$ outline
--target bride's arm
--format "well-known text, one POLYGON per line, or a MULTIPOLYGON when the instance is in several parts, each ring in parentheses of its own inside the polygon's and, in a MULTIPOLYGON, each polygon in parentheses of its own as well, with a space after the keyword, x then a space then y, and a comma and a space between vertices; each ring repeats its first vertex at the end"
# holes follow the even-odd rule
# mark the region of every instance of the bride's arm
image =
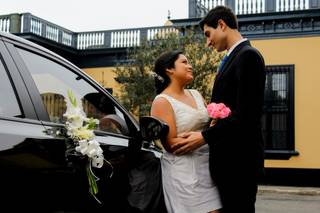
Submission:
POLYGON ((174 152, 171 148, 172 145, 183 140, 183 138, 181 138, 177 137, 176 127, 176 123, 175 119, 174 112, 171 105, 165 98, 159 97, 153 101, 151 111, 151 116, 153 116, 163 121, 168 124, 169 128, 169 131, 167 136, 166 141, 162 141, 162 144, 166 150, 166 151, 170 152, 174 152))

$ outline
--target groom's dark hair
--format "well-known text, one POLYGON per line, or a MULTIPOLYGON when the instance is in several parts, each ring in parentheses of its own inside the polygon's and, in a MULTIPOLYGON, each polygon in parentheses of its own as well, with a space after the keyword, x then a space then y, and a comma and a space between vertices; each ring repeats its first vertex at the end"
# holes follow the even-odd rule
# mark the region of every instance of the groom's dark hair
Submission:
POLYGON ((229 27, 232 29, 238 29, 238 23, 237 19, 235 15, 230 8, 223 6, 217 6, 209 11, 205 17, 200 21, 200 26, 203 31, 204 27, 205 24, 216 29, 218 24, 218 22, 220 19, 224 21, 228 27, 229 27))

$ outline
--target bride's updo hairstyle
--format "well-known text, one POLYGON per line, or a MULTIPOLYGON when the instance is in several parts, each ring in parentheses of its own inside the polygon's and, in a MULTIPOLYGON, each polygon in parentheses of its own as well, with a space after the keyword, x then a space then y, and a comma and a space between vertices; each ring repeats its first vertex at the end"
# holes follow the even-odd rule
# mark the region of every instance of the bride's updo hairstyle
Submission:
POLYGON ((168 75, 166 73, 166 69, 170 69, 175 67, 175 62, 178 58, 180 54, 184 54, 181 52, 183 51, 177 50, 173 51, 169 51, 162 54, 156 59, 155 64, 154 70, 155 74, 155 83, 156 93, 159 94, 170 84, 170 79, 168 75))

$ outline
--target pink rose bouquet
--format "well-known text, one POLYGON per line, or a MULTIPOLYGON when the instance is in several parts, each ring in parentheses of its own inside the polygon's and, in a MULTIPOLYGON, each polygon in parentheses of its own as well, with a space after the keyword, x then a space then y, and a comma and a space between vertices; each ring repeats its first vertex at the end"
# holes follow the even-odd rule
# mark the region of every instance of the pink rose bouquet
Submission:
POLYGON ((228 117, 231 113, 231 112, 230 108, 225 105, 226 104, 220 103, 211 103, 207 105, 207 110, 210 118, 211 117, 213 119, 210 125, 211 126, 215 125, 218 119, 222 119, 228 117))

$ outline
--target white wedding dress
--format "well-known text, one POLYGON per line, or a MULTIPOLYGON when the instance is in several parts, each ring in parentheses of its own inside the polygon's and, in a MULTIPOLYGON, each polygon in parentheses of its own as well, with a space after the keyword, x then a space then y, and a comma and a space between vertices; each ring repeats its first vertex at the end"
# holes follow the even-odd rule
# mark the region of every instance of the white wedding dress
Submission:
MULTIPOLYGON (((164 151, 161 161, 162 171, 163 188, 166 207, 167 207, 168 213, 206 213, 218 209, 222 207, 217 189, 210 176, 209 169, 209 148, 207 144, 205 144, 190 154, 179 156, 174 155, 168 152, 164 151)), ((174 113, 176 122, 177 134, 192 131, 201 131, 207 124, 209 120, 208 114, 201 95, 197 90, 189 90, 196 102, 197 109, 177 100, 170 96, 165 94, 160 94, 155 97, 158 98, 165 98, 172 106, 174 113)))

